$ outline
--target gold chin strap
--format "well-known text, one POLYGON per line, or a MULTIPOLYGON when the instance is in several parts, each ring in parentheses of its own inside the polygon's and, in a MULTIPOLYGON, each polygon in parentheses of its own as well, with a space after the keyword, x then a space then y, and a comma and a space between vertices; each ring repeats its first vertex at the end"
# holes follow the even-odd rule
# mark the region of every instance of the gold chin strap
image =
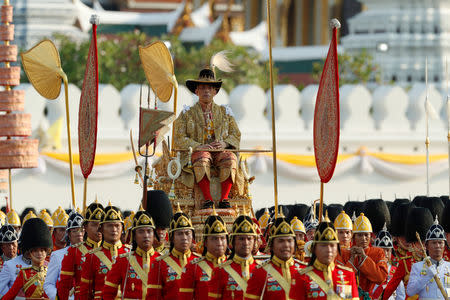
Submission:
POLYGON ((172 250, 172 254, 179 259, 181 268, 184 268, 187 264, 187 260, 190 256, 191 255, 191 251, 189 250, 183 253, 179 251, 174 248, 172 250))

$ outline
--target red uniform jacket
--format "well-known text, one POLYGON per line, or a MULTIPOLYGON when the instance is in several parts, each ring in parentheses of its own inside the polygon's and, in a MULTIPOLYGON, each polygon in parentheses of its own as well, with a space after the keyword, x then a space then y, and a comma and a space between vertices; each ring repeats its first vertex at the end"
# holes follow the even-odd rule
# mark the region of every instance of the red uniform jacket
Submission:
POLYGON ((349 250, 345 249, 341 251, 341 256, 336 257, 336 263, 349 267, 354 271, 357 277, 359 287, 361 287, 363 291, 370 293, 376 284, 381 284, 386 281, 388 273, 387 261, 384 252, 381 248, 368 246, 370 247, 363 249, 366 255, 365 259, 361 261, 357 258, 353 261, 350 260, 351 255, 349 250))
POLYGON ((179 281, 184 267, 197 256, 188 251, 186 253, 182 253, 173 248, 170 253, 158 257, 151 265, 152 272, 149 272, 148 286, 148 290, 146 299, 151 300, 174 300, 178 299, 179 291, 179 281))
POLYGON ((244 297, 247 300, 257 299, 274 300, 281 300, 288 299, 290 289, 292 282, 292 276, 300 270, 306 267, 306 264, 297 260, 291 258, 285 262, 281 260, 278 257, 275 256, 255 268, 251 274, 244 297))
POLYGON ((292 284, 289 297, 293 300, 313 299, 318 300, 327 299, 327 294, 333 292, 341 298, 359 300, 358 287, 356 281, 354 272, 349 268, 340 265, 336 265, 332 262, 330 266, 322 265, 317 259, 312 266, 302 269, 295 273, 292 279, 292 284), (329 272, 331 272, 331 277, 327 280, 332 280, 332 286, 328 285, 325 275, 329 276, 329 272))
POLYGON ((79 294, 80 290, 81 270, 81 266, 85 259, 85 255, 91 250, 98 247, 100 243, 95 242, 88 238, 85 242, 74 245, 70 247, 64 257, 62 262, 61 267, 60 277, 56 285, 59 300, 66 300, 69 298, 70 290, 74 287, 74 299, 76 300, 80 299, 79 294))
POLYGON ((444 252, 443 259, 446 261, 450 261, 450 248, 446 246, 444 252))
POLYGON ((220 257, 222 258, 217 258, 208 252, 207 252, 205 257, 197 258, 191 261, 185 268, 182 274, 181 279, 179 282, 179 299, 186 300, 190 300, 194 299, 199 300, 208 300, 209 284, 210 280, 212 276, 213 269, 226 260, 226 256, 220 257))
POLYGON ((407 282, 408 284, 412 264, 422 260, 418 257, 410 256, 408 257, 404 257, 400 259, 397 269, 392 278, 388 283, 383 293, 383 299, 388 299, 398 287, 399 283, 403 280, 406 291, 407 282))
POLYGON ((79 295, 81 299, 102 299, 102 292, 106 276, 111 269, 113 264, 120 254, 128 252, 128 248, 122 245, 122 244, 119 240, 114 246, 104 241, 102 243, 102 247, 94 249, 88 252, 85 260, 82 265, 82 269, 79 295))
POLYGON ((371 296, 372 299, 378 299, 382 294, 388 283, 393 277, 393 276, 396 271, 397 267, 389 265, 388 266, 388 276, 386 280, 383 284, 375 286, 371 296))
POLYGON ((213 270, 213 275, 210 282, 210 287, 208 295, 210 299, 236 299, 240 300, 244 299, 244 293, 247 288, 247 282, 251 274, 257 265, 253 257, 246 259, 234 255, 234 257, 213 270))
POLYGON ((113 265, 111 271, 107 274, 104 287, 103 288, 103 299, 107 300, 112 299, 110 300, 116 299, 119 287, 122 292, 123 297, 126 299, 145 299, 147 292, 147 283, 150 266, 155 259, 160 256, 152 247, 147 253, 138 247, 134 252, 122 254, 113 265))
POLYGON ((44 291, 43 286, 47 270, 47 266, 38 267, 32 266, 30 267, 22 268, 17 277, 14 283, 6 294, 2 298, 2 300, 13 300, 18 295, 21 290, 25 293, 25 298, 48 298, 44 291))

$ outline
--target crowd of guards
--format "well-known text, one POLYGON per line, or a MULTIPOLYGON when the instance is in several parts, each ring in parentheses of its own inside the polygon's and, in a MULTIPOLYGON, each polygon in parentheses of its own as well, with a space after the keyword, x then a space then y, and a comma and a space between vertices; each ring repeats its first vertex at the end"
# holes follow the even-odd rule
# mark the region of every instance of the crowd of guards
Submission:
POLYGON ((299 204, 280 207, 276 218, 273 207, 252 212, 245 209, 237 212, 231 231, 213 206, 203 226, 200 237, 196 238, 191 218, 179 208, 173 212, 170 201, 164 191, 149 191, 150 206, 146 209, 123 214, 119 208, 109 203, 106 207, 94 200, 83 213, 77 210, 65 211, 60 207, 50 216, 48 209, 38 212, 26 208, 21 217, 13 210, 0 214, 2 225, 0 233, 1 250, 0 299, 272 299, 446 299, 450 291, 450 271, 448 239, 450 235, 450 203, 447 197, 430 197, 418 196, 413 199, 397 199, 392 202, 374 198, 363 202, 348 201, 345 205, 331 204, 323 208, 324 214, 319 216, 319 207, 299 204))

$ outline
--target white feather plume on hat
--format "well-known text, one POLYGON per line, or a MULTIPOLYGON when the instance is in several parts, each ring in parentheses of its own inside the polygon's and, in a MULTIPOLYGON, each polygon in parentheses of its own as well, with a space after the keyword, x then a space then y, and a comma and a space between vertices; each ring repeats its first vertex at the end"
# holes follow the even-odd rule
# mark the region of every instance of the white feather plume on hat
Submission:
POLYGON ((214 73, 215 71, 215 67, 224 72, 230 72, 234 71, 232 67, 235 66, 228 60, 227 55, 230 51, 224 50, 213 55, 210 61, 210 66, 214 73))

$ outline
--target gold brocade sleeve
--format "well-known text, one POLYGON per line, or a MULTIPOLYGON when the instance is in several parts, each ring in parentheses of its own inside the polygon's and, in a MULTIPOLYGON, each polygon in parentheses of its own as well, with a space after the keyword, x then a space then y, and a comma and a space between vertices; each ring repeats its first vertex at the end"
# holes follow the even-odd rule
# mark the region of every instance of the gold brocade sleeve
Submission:
POLYGON ((195 125, 190 123, 194 121, 190 118, 188 118, 188 112, 183 112, 174 122, 174 144, 175 148, 180 149, 187 149, 191 146, 193 150, 194 149, 202 144, 191 137, 188 133, 188 125, 190 126, 195 125))
MULTIPOLYGON (((240 143, 241 133, 235 120, 233 116, 229 115, 224 112, 224 114, 226 117, 228 124, 228 135, 224 137, 224 141, 234 149, 239 149, 240 145, 240 143)), ((224 110, 226 108, 222 107, 223 111, 224 110)))

